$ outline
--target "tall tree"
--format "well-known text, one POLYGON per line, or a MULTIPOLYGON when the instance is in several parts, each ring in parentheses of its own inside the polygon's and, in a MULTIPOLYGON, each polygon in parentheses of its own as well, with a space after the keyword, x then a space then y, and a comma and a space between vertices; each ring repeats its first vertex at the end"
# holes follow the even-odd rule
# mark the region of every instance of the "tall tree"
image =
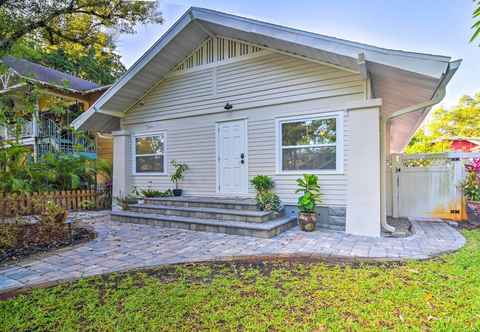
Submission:
POLYGON ((16 41, 28 35, 35 35, 40 36, 54 45, 63 41, 67 41, 85 46, 96 44, 96 32, 107 29, 113 29, 122 33, 133 33, 136 25, 140 23, 157 23, 162 21, 162 17, 157 11, 156 2, 147 1, 98 0, 0 0, 0 50, 6 51, 11 48, 16 41), (81 20, 78 18, 86 18, 81 20))
POLYGON ((470 42, 472 42, 477 39, 480 35, 480 0, 473 0, 474 4, 473 18, 474 22, 472 26, 473 31, 474 31, 470 40, 470 42))
POLYGON ((116 33, 134 33, 137 24, 162 22, 162 16, 157 10, 157 2, 147 1, 95 0, 0 0, 0 55, 9 54, 28 59, 41 64, 102 84, 111 84, 126 70, 120 61, 120 56, 115 52, 116 48, 113 40, 116 33))
POLYGON ((415 134, 405 152, 410 153, 421 153, 444 152, 450 150, 450 144, 445 139, 456 137, 480 137, 480 92, 473 97, 465 96, 461 98, 456 106, 450 109, 440 108, 434 110, 429 122, 415 134))
POLYGON ((111 84, 126 70, 121 61, 121 57, 116 51, 116 46, 109 37, 102 32, 98 32, 98 42, 94 45, 86 46, 74 44, 66 41, 58 45, 50 45, 48 41, 28 38, 25 37, 16 43, 10 50, 8 54, 50 67, 99 84, 111 84))

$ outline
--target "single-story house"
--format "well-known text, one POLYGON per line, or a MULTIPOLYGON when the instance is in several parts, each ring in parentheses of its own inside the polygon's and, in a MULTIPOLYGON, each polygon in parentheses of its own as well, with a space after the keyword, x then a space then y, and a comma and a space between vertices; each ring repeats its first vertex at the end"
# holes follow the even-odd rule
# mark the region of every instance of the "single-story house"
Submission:
POLYGON ((138 188, 152 187, 164 190, 172 187, 169 176, 172 172, 171 159, 185 162, 190 167, 182 186, 186 195, 213 197, 254 197, 255 193, 248 181, 257 174, 273 176, 275 189, 286 207, 293 210, 296 203, 296 180, 304 173, 318 174, 323 199, 318 212, 322 223, 342 223, 347 233, 379 237, 382 227, 392 230, 386 221, 389 155, 402 151, 433 105, 441 101, 445 94, 445 88, 461 63, 444 56, 387 49, 313 33, 202 8, 190 8, 119 80, 73 123, 76 128, 114 132, 114 196, 138 188))

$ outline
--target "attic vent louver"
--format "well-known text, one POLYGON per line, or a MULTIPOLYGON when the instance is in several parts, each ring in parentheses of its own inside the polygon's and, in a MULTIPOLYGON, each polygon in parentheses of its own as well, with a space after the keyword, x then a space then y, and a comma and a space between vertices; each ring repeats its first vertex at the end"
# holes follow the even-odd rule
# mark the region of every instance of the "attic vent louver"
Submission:
POLYGON ((205 41, 179 64, 175 68, 175 72, 187 72, 195 68, 215 63, 221 63, 228 60, 229 61, 233 59, 239 59, 250 56, 263 50, 262 48, 255 46, 236 40, 220 37, 213 38, 209 38, 205 41))

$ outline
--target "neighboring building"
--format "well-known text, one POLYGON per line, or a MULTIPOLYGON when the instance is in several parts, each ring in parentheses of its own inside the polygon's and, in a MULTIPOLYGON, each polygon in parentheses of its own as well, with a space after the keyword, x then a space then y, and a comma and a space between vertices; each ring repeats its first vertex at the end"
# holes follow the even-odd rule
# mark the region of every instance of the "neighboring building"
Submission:
MULTIPOLYGON (((172 171, 170 161, 174 159, 187 163, 189 168, 182 186, 186 195, 210 197, 254 197, 255 193, 248 180, 259 174, 273 176, 275 189, 290 213, 297 201, 296 180, 304 173, 319 174, 323 205, 319 208, 320 224, 341 226, 349 233, 379 237, 382 225, 387 229, 387 171, 389 154, 401 152, 432 106, 444 97, 446 86, 460 65, 460 61, 451 62, 450 57, 386 49, 298 30, 201 8, 191 8, 86 112, 73 121, 74 127, 95 131, 114 131, 114 196, 130 192, 133 187, 141 188, 152 187, 164 190, 172 187, 169 177, 172 171)), ((170 216, 171 225, 180 220, 170 216)), ((197 229, 211 229, 213 223, 197 229)), ((149 219, 148 214, 134 220, 149 219)))
MULTIPOLYGON (((0 61, 9 69, 1 78, 0 94, 10 97, 11 102, 23 106, 30 85, 41 88, 37 100, 36 114, 27 114, 23 121, 19 137, 22 144, 32 149, 33 158, 37 159, 46 153, 51 152, 78 153, 92 159, 96 158, 96 135, 75 135, 69 127, 72 121, 86 110, 107 90, 110 86, 99 86, 94 83, 23 59, 19 59, 11 56, 5 56, 0 61), (60 113, 55 109, 59 97, 67 112, 60 113)), ((18 133, 13 129, 17 126, 13 123, 9 126, 0 128, 0 139, 9 140, 17 139, 18 133)), ((102 135, 102 144, 110 152, 110 156, 104 153, 106 159, 111 159, 111 149, 112 141, 110 136, 109 142, 105 142, 105 135, 102 135)))
POLYGON ((452 151, 465 152, 480 152, 480 137, 452 137, 448 138, 443 138, 436 141, 449 142, 450 144, 450 150, 452 151))

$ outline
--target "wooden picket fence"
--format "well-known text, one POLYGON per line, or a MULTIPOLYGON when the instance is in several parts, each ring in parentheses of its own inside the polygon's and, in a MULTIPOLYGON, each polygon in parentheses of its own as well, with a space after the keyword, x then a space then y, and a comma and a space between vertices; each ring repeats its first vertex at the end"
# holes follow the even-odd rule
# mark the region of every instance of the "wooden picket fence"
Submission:
POLYGON ((111 207, 111 197, 110 192, 92 189, 88 190, 59 191, 53 192, 41 192, 21 194, 0 193, 0 216, 30 215, 40 213, 44 205, 49 201, 53 201, 60 206, 66 209, 75 211, 82 210, 103 209, 111 207))

